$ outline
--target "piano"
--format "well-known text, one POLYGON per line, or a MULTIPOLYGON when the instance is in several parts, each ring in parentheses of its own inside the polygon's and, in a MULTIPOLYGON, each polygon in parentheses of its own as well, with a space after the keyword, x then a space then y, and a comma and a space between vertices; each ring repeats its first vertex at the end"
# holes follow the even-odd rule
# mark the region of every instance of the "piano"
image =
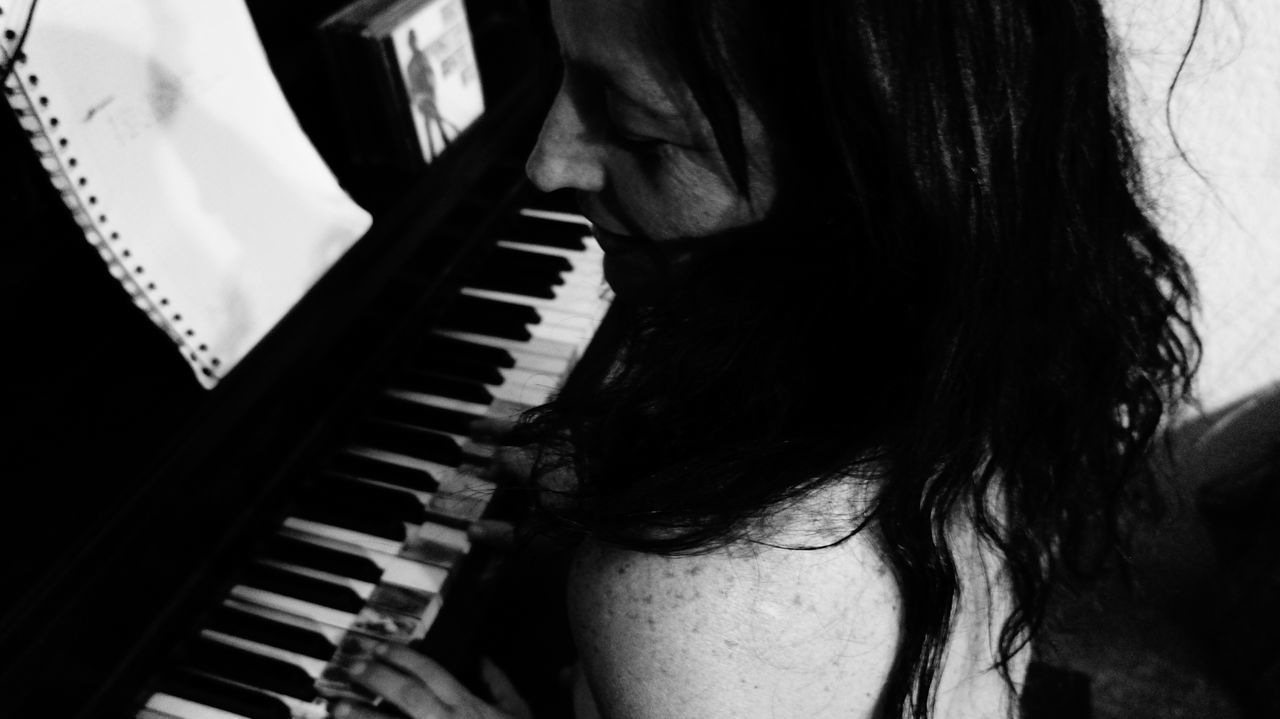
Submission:
POLYGON ((338 130, 319 63, 314 27, 343 1, 291 4, 248 2, 274 68, 301 123, 353 196, 375 215, 374 227, 213 392, 200 389, 180 356, 112 280, 59 203, 12 117, 0 120, 0 211, 10 263, 2 281, 6 343, 3 404, 10 429, 5 439, 4 587, 0 601, 0 690, 6 715, 78 718, 137 717, 148 719, 324 716, 314 685, 337 655, 350 649, 355 619, 392 606, 420 621, 425 646, 466 679, 480 650, 528 657, 550 672, 568 650, 538 633, 556 628, 556 566, 501 555, 469 543, 464 527, 479 514, 505 511, 468 468, 483 467, 492 449, 467 437, 467 422, 542 401, 580 356, 592 362, 592 340, 606 312, 598 253, 570 202, 534 192, 523 178, 523 163, 557 77, 544 3, 537 0, 468 0, 489 112, 425 172, 408 178, 342 166, 338 130))

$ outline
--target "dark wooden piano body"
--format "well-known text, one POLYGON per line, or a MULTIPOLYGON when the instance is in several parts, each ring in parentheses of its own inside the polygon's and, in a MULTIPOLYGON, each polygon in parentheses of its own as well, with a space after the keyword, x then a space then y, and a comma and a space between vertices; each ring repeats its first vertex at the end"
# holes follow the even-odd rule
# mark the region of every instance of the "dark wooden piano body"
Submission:
POLYGON ((484 238, 522 188, 522 164, 554 82, 554 49, 539 0, 469 0, 489 112, 449 153, 417 178, 379 176, 342 166, 338 125, 313 29, 341 0, 298 4, 249 1, 274 68, 303 126, 352 194, 376 216, 372 230, 214 392, 201 391, 167 337, 136 311, 67 216, 11 118, 0 120, 0 221, 5 246, 3 411, 6 417, 3 470, 4 590, 0 594, 0 716, 127 717, 137 708, 151 676, 170 659, 200 614, 208 611, 256 540, 278 522, 295 483, 324 461, 329 447, 426 321, 450 302, 451 276, 487 251, 484 238))

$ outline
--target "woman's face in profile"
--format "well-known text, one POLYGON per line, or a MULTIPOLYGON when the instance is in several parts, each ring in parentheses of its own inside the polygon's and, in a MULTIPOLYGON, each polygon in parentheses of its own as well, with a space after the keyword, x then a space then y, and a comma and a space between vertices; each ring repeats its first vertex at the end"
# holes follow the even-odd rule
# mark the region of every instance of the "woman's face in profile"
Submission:
POLYGON ((739 97, 739 113, 751 177, 749 198, 739 193, 728 172, 707 119, 698 108, 686 84, 670 72, 643 36, 647 0, 551 0, 552 17, 564 64, 564 78, 527 165, 528 177, 543 191, 575 189, 582 211, 592 223, 605 254, 605 275, 619 296, 642 289, 653 280, 655 259, 650 249, 662 250, 664 240, 702 237, 749 224, 763 218, 775 194, 768 144, 758 118, 739 97))

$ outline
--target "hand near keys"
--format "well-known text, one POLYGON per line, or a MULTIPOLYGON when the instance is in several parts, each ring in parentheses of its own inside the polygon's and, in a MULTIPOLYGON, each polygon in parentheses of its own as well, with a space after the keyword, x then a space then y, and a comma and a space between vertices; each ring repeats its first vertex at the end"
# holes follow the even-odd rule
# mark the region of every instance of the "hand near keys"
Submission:
MULTIPOLYGON (((532 712, 506 675, 486 657, 481 661, 481 677, 495 701, 491 703, 475 695, 437 662, 407 647, 385 643, 376 649, 372 659, 351 667, 350 674, 352 681, 370 690, 413 719, 532 719, 532 712)), ((387 719, 390 715, 373 706, 340 701, 333 709, 334 719, 387 719)))

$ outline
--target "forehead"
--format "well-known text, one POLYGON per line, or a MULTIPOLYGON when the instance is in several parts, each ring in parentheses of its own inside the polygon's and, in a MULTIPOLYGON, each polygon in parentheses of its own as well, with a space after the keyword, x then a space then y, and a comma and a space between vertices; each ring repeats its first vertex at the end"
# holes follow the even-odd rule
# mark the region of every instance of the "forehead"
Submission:
POLYGON ((648 0, 551 0, 552 19, 565 61, 595 74, 628 95, 660 109, 676 110, 681 107, 686 93, 682 83, 665 67, 645 33, 650 21, 648 0))

